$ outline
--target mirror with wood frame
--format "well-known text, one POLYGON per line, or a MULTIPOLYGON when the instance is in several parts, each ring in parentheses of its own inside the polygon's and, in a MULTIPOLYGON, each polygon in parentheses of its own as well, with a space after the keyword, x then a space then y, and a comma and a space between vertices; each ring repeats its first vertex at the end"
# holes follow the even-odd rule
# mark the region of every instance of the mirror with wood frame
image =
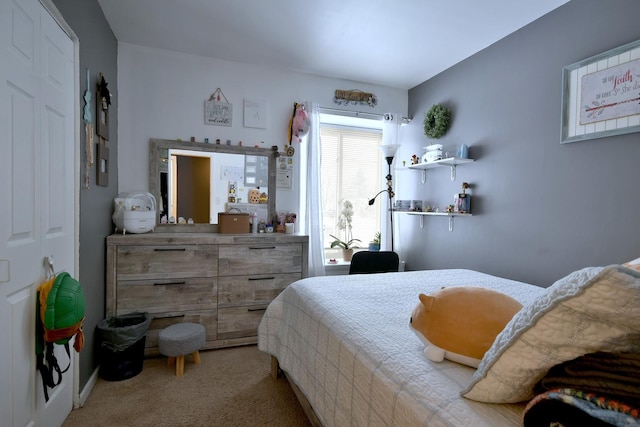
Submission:
POLYGON ((241 211, 258 211, 259 218, 271 219, 275 217, 276 195, 276 159, 279 154, 277 149, 271 149, 160 139, 150 139, 149 150, 149 191, 156 199, 157 231, 192 231, 213 232, 217 231, 218 212, 224 212, 234 207, 239 207, 241 211), (179 217, 193 219, 194 224, 160 224, 160 218, 164 215, 175 218, 176 223, 179 217))

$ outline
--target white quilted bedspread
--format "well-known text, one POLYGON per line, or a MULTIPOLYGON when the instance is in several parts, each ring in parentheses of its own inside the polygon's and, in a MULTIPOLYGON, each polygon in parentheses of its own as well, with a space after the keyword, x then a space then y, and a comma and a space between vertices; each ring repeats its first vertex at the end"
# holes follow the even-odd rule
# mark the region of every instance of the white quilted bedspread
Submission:
POLYGON ((292 284, 270 304, 259 327, 259 348, 277 358, 281 367, 303 392, 324 426, 452 426, 494 427, 522 425, 523 404, 486 404, 463 398, 460 394, 470 383, 474 369, 448 361, 437 363, 427 360, 423 353, 423 345, 407 325, 420 293, 431 293, 445 286, 481 286, 510 295, 525 305, 544 292, 543 288, 468 270, 433 270, 412 272, 307 278, 292 284))

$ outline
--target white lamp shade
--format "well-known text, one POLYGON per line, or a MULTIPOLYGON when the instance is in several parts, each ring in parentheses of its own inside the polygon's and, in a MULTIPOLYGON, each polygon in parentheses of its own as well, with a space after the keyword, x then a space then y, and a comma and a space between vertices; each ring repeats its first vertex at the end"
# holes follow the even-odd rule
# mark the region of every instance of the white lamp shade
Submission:
POLYGON ((379 147, 383 154, 385 158, 391 158, 395 157, 395 155, 400 146, 400 144, 389 144, 385 145, 380 145, 379 147))

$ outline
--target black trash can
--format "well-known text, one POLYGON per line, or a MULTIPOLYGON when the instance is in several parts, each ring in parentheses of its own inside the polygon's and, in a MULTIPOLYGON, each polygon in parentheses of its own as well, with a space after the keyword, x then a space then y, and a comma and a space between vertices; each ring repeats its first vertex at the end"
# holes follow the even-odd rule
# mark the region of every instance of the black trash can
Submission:
POLYGON ((142 371, 146 336, 151 320, 150 314, 137 312, 124 315, 109 317, 99 322, 97 327, 100 340, 99 357, 100 363, 99 374, 102 379, 109 381, 119 381, 131 378, 137 375, 142 371))

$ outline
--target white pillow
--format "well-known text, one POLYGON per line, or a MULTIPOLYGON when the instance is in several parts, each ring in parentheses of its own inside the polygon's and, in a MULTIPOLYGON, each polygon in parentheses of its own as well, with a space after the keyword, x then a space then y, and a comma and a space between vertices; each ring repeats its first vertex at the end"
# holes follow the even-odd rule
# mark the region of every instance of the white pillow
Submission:
POLYGON ((478 401, 493 403, 510 403, 524 401, 533 397, 533 387, 553 366, 585 354, 600 351, 617 352, 640 351, 640 272, 618 265, 606 267, 591 267, 574 272, 553 284, 544 294, 518 312, 496 339, 483 358, 467 389, 462 392, 463 397, 478 401))

